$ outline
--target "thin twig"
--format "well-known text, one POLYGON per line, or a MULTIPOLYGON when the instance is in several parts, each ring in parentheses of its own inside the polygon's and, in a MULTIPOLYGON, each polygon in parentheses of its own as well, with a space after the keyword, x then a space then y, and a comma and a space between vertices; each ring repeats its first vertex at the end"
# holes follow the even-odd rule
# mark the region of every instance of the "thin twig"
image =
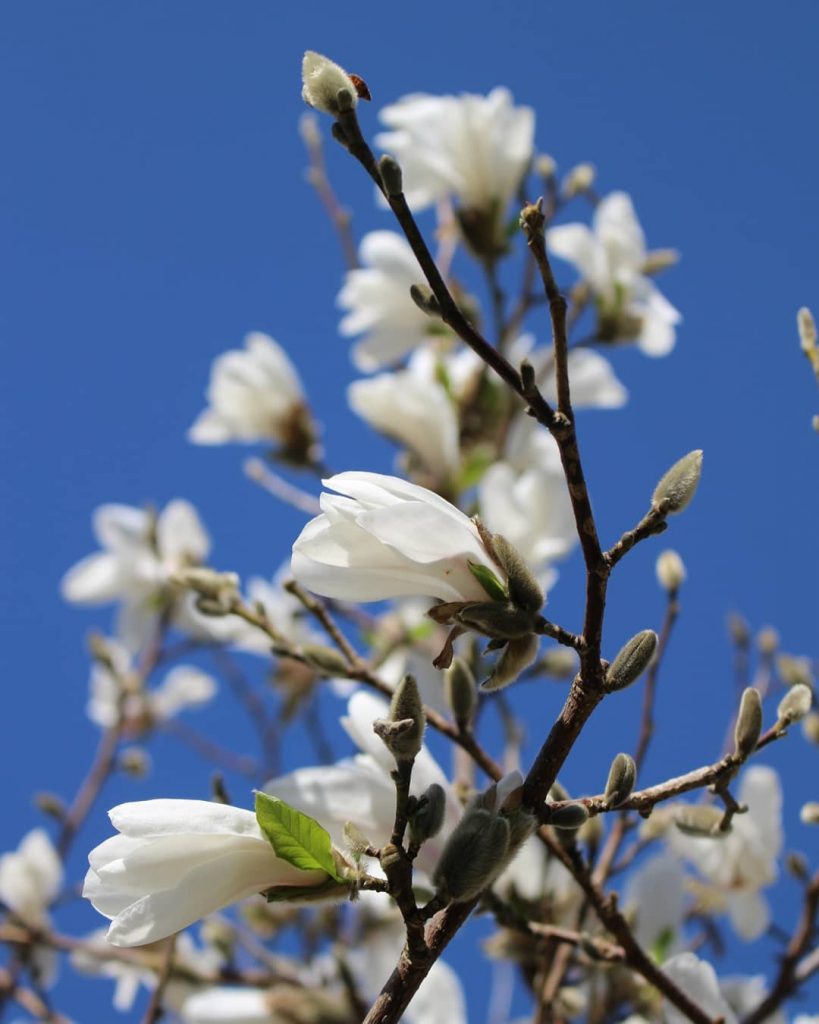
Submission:
POLYGON ((272 470, 261 459, 253 457, 245 460, 243 467, 246 476, 276 498, 311 516, 319 514, 321 510, 319 500, 312 495, 291 484, 272 470))
POLYGON ((160 1019, 163 1011, 162 1006, 162 999, 167 986, 171 978, 173 965, 176 936, 174 935, 167 939, 161 968, 157 979, 157 983, 153 991, 141 1024, 153 1024, 160 1019))

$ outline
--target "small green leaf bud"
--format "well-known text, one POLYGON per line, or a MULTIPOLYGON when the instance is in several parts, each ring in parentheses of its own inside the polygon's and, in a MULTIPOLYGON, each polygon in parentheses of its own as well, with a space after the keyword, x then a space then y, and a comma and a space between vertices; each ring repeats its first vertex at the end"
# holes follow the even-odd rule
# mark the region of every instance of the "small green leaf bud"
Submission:
POLYGON ((685 834, 696 837, 724 838, 731 829, 720 829, 724 816, 718 807, 710 805, 686 805, 678 809, 675 818, 675 823, 678 829, 685 834))
POLYGON ((441 308, 438 300, 427 284, 413 284, 410 288, 410 296, 415 304, 420 309, 429 316, 441 318, 441 308))
POLYGON ((735 756, 743 761, 754 751, 760 736, 763 722, 763 717, 761 695, 757 689, 750 687, 745 689, 742 695, 735 728, 735 756))
POLYGON ((611 765, 605 789, 605 806, 610 809, 618 807, 627 800, 633 790, 636 779, 636 765, 634 759, 626 753, 619 753, 614 759, 611 765))
POLYGON ((533 833, 537 825, 537 819, 530 813, 522 808, 518 808, 504 813, 510 829, 509 850, 510 854, 516 852, 533 833))
POLYGON ((446 806, 446 798, 444 790, 440 785, 433 783, 419 797, 410 815, 409 822, 410 836, 413 843, 420 846, 425 841, 435 836, 440 830, 443 824, 446 806))
POLYGON ((530 636, 534 630, 533 614, 512 605, 493 601, 485 602, 469 602, 462 607, 455 617, 456 621, 468 628, 494 639, 512 640, 530 636))
POLYGON ((803 824, 815 825, 819 824, 819 802, 807 802, 802 807, 800 811, 800 819, 803 824))
POLYGON ((545 597, 542 587, 517 550, 507 539, 498 533, 493 536, 493 549, 507 576, 509 596, 514 605, 532 613, 539 611, 544 603, 545 597))
POLYGON ((469 726, 476 702, 476 682, 473 674, 464 660, 456 656, 449 669, 444 672, 444 692, 447 703, 453 714, 455 721, 462 730, 469 726))
POLYGON ((652 498, 652 506, 658 511, 665 515, 677 514, 683 511, 694 497, 701 475, 703 454, 702 450, 694 450, 675 463, 660 480, 655 489, 652 498))
POLYGON ((483 682, 481 689, 485 692, 490 692, 504 688, 518 678, 522 672, 536 660, 539 648, 539 637, 532 635, 515 640, 510 640, 498 660, 489 678, 483 682))
POLYGON ((390 748, 397 760, 412 760, 421 749, 425 725, 425 716, 422 702, 415 678, 407 674, 396 688, 390 706, 390 721, 395 724, 410 720, 411 728, 403 729, 390 748))
POLYGON ((685 581, 687 575, 684 563, 676 551, 669 549, 662 552, 659 556, 656 563, 656 575, 659 583, 662 588, 672 593, 677 591, 685 581))
POLYGON ((403 191, 402 169, 396 160, 391 156, 387 155, 383 155, 379 161, 379 171, 386 195, 390 197, 400 196, 403 191))
POLYGON ((787 692, 780 702, 777 709, 778 720, 777 724, 779 728, 784 728, 804 718, 811 711, 812 699, 812 691, 810 687, 802 683, 797 683, 787 692))
POLYGON ((455 902, 468 902, 494 881, 506 864, 509 846, 510 828, 506 819, 480 807, 466 812, 448 839, 434 872, 433 881, 440 895, 455 902))
POLYGON ((553 828, 564 830, 574 830, 579 828, 588 820, 589 814, 587 807, 580 802, 567 804, 550 812, 549 823, 553 828))
POLYGON ((625 644, 609 667, 606 674, 606 689, 610 692, 624 689, 637 680, 646 668, 654 655, 658 641, 657 634, 651 630, 644 630, 633 637, 625 644))
POLYGON ((349 664, 344 656, 337 649, 317 644, 306 644, 301 647, 301 653, 309 665, 330 676, 345 676, 349 670, 349 664))
MULTIPOLYGON (((471 573, 483 588, 488 596, 495 602, 505 603, 508 599, 507 590, 495 574, 488 566, 470 561, 468 565, 471 573)), ((475 523, 482 534, 486 533, 477 518, 475 523)), ((494 546, 490 549, 494 554, 494 546)))

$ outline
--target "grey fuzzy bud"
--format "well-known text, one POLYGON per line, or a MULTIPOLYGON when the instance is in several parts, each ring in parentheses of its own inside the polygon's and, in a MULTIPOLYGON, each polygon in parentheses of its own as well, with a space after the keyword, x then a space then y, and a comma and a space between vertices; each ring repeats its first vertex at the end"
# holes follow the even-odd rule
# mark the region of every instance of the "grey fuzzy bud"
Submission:
POLYGON ((445 814, 446 800, 445 792, 439 784, 433 783, 419 797, 410 815, 409 822, 410 836, 413 843, 419 845, 436 835, 440 830, 443 824, 445 814))
POLYGON ((567 804, 550 812, 549 823, 552 827, 562 830, 575 830, 581 827, 589 819, 589 811, 585 805, 579 802, 567 804))
POLYGON ((425 725, 425 717, 422 702, 416 681, 412 675, 406 675, 396 688, 390 706, 390 721, 398 724, 407 720, 411 721, 411 727, 402 731, 400 736, 396 737, 390 749, 397 760, 412 760, 421 749, 425 725))
POLYGON ((345 677, 349 669, 349 664, 342 654, 336 649, 317 644, 306 644, 301 647, 301 654, 309 665, 331 676, 340 675, 345 677))
POLYGON ((470 602, 464 605, 455 616, 456 621, 473 630, 493 639, 511 640, 518 639, 531 635, 534 630, 534 623, 532 614, 511 604, 492 601, 470 602))
POLYGON ((490 692, 504 688, 518 678, 520 674, 536 660, 539 648, 539 637, 533 635, 509 641, 497 662, 489 678, 482 683, 481 689, 485 692, 490 692))
POLYGON ((467 728, 470 723, 476 702, 476 682, 473 674, 467 664, 461 658, 455 657, 449 669, 444 674, 444 692, 446 700, 456 722, 461 729, 467 728))
POLYGON ((658 640, 657 634, 651 630, 645 630, 633 637, 625 644, 609 667, 606 674, 606 689, 610 692, 624 689, 636 681, 649 664, 655 652, 658 640))
POLYGON ((724 838, 731 829, 720 829, 724 816, 717 807, 709 805, 686 805, 678 810, 675 819, 675 824, 680 831, 687 835, 695 837, 724 838))
POLYGON ((507 820, 484 809, 478 808, 467 811, 448 839, 433 876, 433 881, 440 895, 455 902, 466 902, 473 898, 494 881, 506 864, 509 849, 510 831, 507 820))
POLYGON ((386 195, 390 197, 395 197, 401 195, 403 191, 402 169, 396 160, 391 156, 387 155, 383 155, 379 161, 379 171, 386 195))
POLYGON ((805 739, 812 743, 819 744, 819 713, 815 712, 810 712, 804 719, 802 723, 802 731, 805 739))
POLYGON ((415 304, 420 309, 429 316, 436 317, 441 317, 441 307, 437 299, 429 286, 422 284, 413 284, 410 288, 410 296, 415 304))
POLYGON ((800 683, 791 687, 779 703, 777 710, 779 728, 785 727, 804 718, 811 711, 812 699, 812 692, 810 686, 800 683))
POLYGON ((628 799, 634 787, 636 779, 636 765, 634 759, 626 753, 619 753, 614 759, 611 765, 605 789, 605 806, 609 809, 618 807, 628 799))
POLYGON ((756 747, 762 729, 763 717, 761 696, 758 690, 752 687, 747 687, 743 692, 737 717, 734 736, 735 740, 735 756, 744 762, 756 747))
POLYGON ((508 582, 508 590, 511 601, 517 607, 533 613, 538 611, 543 606, 545 598, 542 587, 518 551, 506 538, 499 534, 494 534, 492 538, 494 552, 506 574, 508 582))
POLYGON ((652 497, 652 506, 658 511, 665 515, 677 514, 683 511, 694 497, 701 475, 703 454, 702 450, 694 450, 686 455, 672 466, 657 484, 652 497))

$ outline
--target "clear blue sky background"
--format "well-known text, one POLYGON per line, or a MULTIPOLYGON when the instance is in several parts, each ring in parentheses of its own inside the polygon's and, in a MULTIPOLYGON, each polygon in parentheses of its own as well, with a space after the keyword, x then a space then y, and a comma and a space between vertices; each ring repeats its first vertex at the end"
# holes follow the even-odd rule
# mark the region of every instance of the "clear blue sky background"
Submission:
MULTIPOLYGON (((733 698, 725 614, 739 608, 755 627, 773 623, 790 651, 815 654, 817 461, 819 440, 809 429, 819 398, 796 339, 794 312, 804 302, 819 310, 819 138, 816 129, 818 7, 810 0, 701 3, 535 3, 293 4, 204 0, 50 3, 8 0, 0 8, 0 244, 1 590, 5 700, 0 775, 4 797, 0 849, 9 849, 39 820, 29 798, 35 788, 71 795, 90 758, 97 732, 84 717, 87 675, 83 635, 109 618, 64 607, 56 589, 64 569, 92 549, 90 511, 101 502, 192 499, 215 537, 214 563, 243 573, 273 573, 300 527, 300 519, 242 478, 244 449, 194 449, 184 432, 201 407, 211 359, 254 329, 268 330, 291 351, 326 426, 328 457, 333 467, 389 471, 392 455, 346 410, 344 387, 354 376, 333 303, 343 272, 336 240, 301 172, 299 62, 305 47, 327 53, 366 78, 376 101, 364 113, 365 130, 374 131, 378 107, 408 92, 484 91, 500 83, 538 111, 537 143, 565 169, 581 159, 597 164, 600 190, 629 189, 652 245, 678 247, 684 261, 663 279, 663 290, 685 315, 674 354, 656 363, 630 351, 615 352, 615 363, 632 396, 626 411, 585 415, 581 428, 596 509, 606 541, 636 521, 660 472, 689 448, 705 448, 705 474, 696 502, 665 536, 631 555, 613 582, 606 645, 611 654, 633 631, 658 624, 662 609, 652 565, 662 545, 676 546, 689 565, 690 579, 659 701, 660 733, 643 780, 647 783, 716 757, 733 698)), ((611 756, 635 742, 639 693, 607 704, 582 739, 564 778, 574 793, 599 789, 611 756)), ((208 773, 194 757, 161 740, 154 775, 142 783, 117 780, 102 800, 206 795, 208 773)), ((817 798, 817 753, 796 733, 764 758, 787 773, 788 846, 819 854, 818 843, 796 817, 802 801, 817 798)), ((353 161, 332 147, 328 156, 337 191, 356 211, 356 232, 392 226, 353 161)), ((510 693, 537 740, 559 707, 561 693, 548 684, 510 693)), ((552 596, 552 615, 570 627, 580 625, 579 559, 573 558, 552 596)), ((225 728, 229 742, 250 747, 254 737, 227 697, 191 724, 225 728)), ((108 991, 87 994, 71 981, 57 1005, 79 1021, 105 1019, 108 991)), ((108 832, 102 805, 93 813, 70 866, 79 878, 84 853, 108 832)), ((775 946, 767 939, 728 960, 735 970, 763 969, 775 946)), ((790 929, 797 907, 793 881, 777 889, 777 923, 790 929)), ((482 1020, 484 981, 474 972, 469 987, 475 1021, 482 1020)), ((90 928, 98 921, 86 907, 69 912, 67 927, 90 928)), ((474 965, 471 938, 458 940, 449 959, 474 965)), ((287 762, 309 762, 313 752, 293 742, 287 762)))

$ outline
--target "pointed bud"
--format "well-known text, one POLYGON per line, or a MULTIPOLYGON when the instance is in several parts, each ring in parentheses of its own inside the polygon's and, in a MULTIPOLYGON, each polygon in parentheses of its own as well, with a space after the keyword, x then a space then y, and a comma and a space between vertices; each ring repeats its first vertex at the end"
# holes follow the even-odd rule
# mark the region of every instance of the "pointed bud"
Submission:
POLYGON ((819 824, 819 802, 808 802, 803 805, 800 811, 800 819, 803 824, 815 825, 819 824))
POLYGON ((357 103, 357 91, 351 78, 341 67, 325 57, 313 51, 306 51, 302 63, 302 97, 308 105, 320 111, 334 115, 351 110, 357 103))
POLYGON ((379 170, 384 190, 387 196, 392 197, 400 196, 403 191, 403 187, 402 170, 398 162, 391 156, 384 154, 379 161, 379 170))
POLYGON ((687 575, 684 563, 676 551, 669 549, 662 552, 659 556, 656 563, 656 575, 659 583, 662 588, 672 593, 677 591, 685 581, 687 575))
POLYGON ((658 511, 665 515, 677 514, 683 511, 694 497, 701 475, 703 454, 702 450, 694 450, 682 458, 669 469, 656 486, 652 498, 652 506, 658 511))
POLYGON ((509 825, 505 818, 480 808, 467 811, 448 839, 432 878, 441 897, 456 902, 468 902, 496 879, 507 862, 510 834, 509 825))
POLYGON ((577 830, 589 819, 589 813, 587 807, 580 802, 567 804, 549 812, 549 824, 556 829, 565 830, 577 830))
POLYGON ((406 675, 396 688, 390 706, 390 719, 394 724, 409 720, 411 724, 410 729, 405 729, 390 748, 397 760, 412 760, 421 749, 425 725, 425 717, 422 702, 416 681, 412 675, 406 675))
POLYGON ((306 644, 301 647, 300 651, 307 663, 312 667, 330 676, 346 676, 350 668, 349 664, 346 659, 337 649, 318 644, 306 644))
POLYGON ((755 749, 761 733, 763 721, 763 716, 761 696, 757 689, 750 687, 745 689, 742 695, 735 728, 735 756, 743 762, 755 749))
POLYGON ((646 668, 654 655, 658 641, 657 634, 651 630, 645 630, 633 637, 626 643, 609 667, 606 674, 606 689, 610 692, 624 689, 636 681, 646 668))
POLYGON ((444 790, 439 784, 433 783, 418 798, 409 818, 410 837, 413 843, 418 846, 427 840, 433 838, 440 830, 443 824, 446 806, 446 798, 444 790))
POLYGON ((514 605, 529 612, 538 612, 543 605, 545 598, 541 585, 529 568, 520 554, 506 538, 499 534, 494 534, 492 538, 494 551, 507 577, 509 597, 514 605))
POLYGON ((447 703, 459 728, 463 730, 469 726, 476 701, 476 682, 473 674, 464 660, 456 657, 449 668, 444 674, 444 692, 447 703))
POLYGON ((808 307, 803 307, 798 310, 797 317, 797 325, 802 351, 808 353, 817 347, 817 331, 816 324, 811 311, 808 307))
POLYGON ((590 163, 580 163, 571 169, 567 174, 563 182, 563 189, 564 195, 568 198, 589 190, 592 186, 596 177, 596 168, 590 163))
POLYGON ((512 640, 530 636, 534 630, 534 620, 531 613, 512 605, 493 601, 485 602, 469 602, 462 607, 455 617, 456 621, 468 628, 494 639, 512 640))
POLYGON ((424 284, 413 284, 410 288, 410 296, 415 304, 420 309, 429 316, 440 318, 441 314, 441 307, 437 299, 429 286, 424 284))
POLYGON ((779 703, 777 710, 778 719, 777 726, 783 728, 801 720, 810 712, 812 703, 812 691, 809 686, 800 683, 791 687, 779 703))
POLYGON ((532 635, 516 640, 512 640, 507 643, 492 672, 488 679, 483 682, 481 689, 485 692, 492 692, 503 688, 514 681, 536 660, 539 648, 539 637, 532 635))
POLYGON ((628 799, 634 787, 636 779, 636 765, 634 759, 626 753, 619 753, 612 762, 607 780, 604 799, 607 809, 616 808, 628 799))
POLYGON ((678 810, 675 817, 675 823, 678 829, 685 834, 695 837, 724 838, 731 830, 719 828, 725 815, 716 807, 711 805, 686 805, 678 810))

